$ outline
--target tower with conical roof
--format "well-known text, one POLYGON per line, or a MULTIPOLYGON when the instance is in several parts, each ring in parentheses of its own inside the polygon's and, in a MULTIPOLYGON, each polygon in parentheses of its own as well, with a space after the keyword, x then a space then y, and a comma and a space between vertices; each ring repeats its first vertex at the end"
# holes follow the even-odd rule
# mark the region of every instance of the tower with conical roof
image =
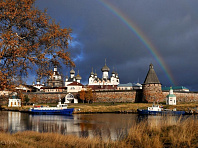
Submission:
POLYGON ((149 66, 149 70, 145 79, 144 83, 142 84, 143 90, 142 102, 147 102, 160 101, 160 99, 163 99, 162 91, 161 86, 161 84, 156 74, 154 69, 153 64, 150 64, 149 66))

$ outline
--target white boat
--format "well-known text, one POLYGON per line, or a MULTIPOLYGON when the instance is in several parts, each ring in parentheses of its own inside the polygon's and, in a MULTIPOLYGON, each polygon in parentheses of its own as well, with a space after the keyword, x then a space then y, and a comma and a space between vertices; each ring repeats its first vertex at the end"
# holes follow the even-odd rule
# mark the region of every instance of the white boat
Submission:
POLYGON ((171 110, 165 109, 163 109, 163 107, 157 104, 158 105, 153 104, 152 107, 148 107, 147 109, 137 109, 138 113, 138 114, 145 115, 151 115, 162 114, 166 114, 179 115, 183 115, 187 113, 184 111, 178 111, 175 109, 171 110))

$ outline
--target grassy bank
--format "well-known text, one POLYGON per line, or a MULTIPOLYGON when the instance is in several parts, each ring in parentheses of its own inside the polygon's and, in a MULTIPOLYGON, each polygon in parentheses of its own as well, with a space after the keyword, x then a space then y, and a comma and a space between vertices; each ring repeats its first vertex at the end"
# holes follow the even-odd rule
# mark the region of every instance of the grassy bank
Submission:
POLYGON ((115 104, 109 103, 96 103, 92 104, 73 104, 69 107, 73 107, 80 110, 77 113, 91 112, 90 113, 94 112, 98 113, 97 112, 101 113, 104 112, 130 112, 128 113, 132 112, 136 112, 138 108, 145 108, 149 105, 148 104, 140 103, 113 103, 115 104))
MULTIPOLYGON (((110 112, 125 113, 136 113, 138 108, 145 109, 149 106, 152 106, 152 103, 112 103, 100 103, 86 104, 81 103, 77 104, 69 104, 69 108, 74 108, 76 109, 75 113, 106 113, 110 112)), ((194 110, 198 109, 198 104, 194 103, 185 103, 187 104, 182 103, 181 104, 175 105, 163 105, 164 108, 169 109, 177 108, 177 110, 181 110, 188 111, 190 108, 190 110, 194 110)), ((22 110, 27 111, 31 106, 24 106, 20 108, 8 108, 13 110, 22 110)), ((47 104, 50 106, 56 106, 56 104, 47 104)), ((6 109, 9 107, 4 106, 5 110, 6 109)), ((45 104, 40 104, 43 105, 47 105, 45 104)))
POLYGON ((171 119, 167 119, 161 124, 157 126, 153 126, 149 125, 147 121, 142 121, 141 123, 137 123, 132 126, 128 135, 124 139, 117 141, 102 141, 98 138, 80 138, 75 136, 69 135, 63 135, 52 133, 39 133, 31 131, 19 132, 11 135, 11 134, 0 132, 0 147, 17 147, 15 148, 22 147, 64 147, 71 148, 69 147, 90 148, 102 148, 107 147, 112 148, 116 147, 120 148, 135 147, 147 148, 174 147, 198 147, 198 121, 193 119, 192 115, 191 118, 186 119, 182 121, 180 120, 175 124, 170 124, 171 119))
MULTIPOLYGON (((106 112, 110 112, 127 113, 136 113, 138 108, 141 109, 147 109, 148 106, 152 106, 153 103, 117 103, 113 104, 109 103, 96 103, 92 104, 70 104, 69 108, 70 107, 77 109, 81 109, 75 113, 84 113, 91 112, 89 113, 106 112)), ((198 110, 198 104, 194 103, 186 103, 188 104, 184 104, 172 105, 161 105, 165 108, 168 109, 172 109, 177 108, 177 110, 184 111, 193 110, 197 110, 194 108, 197 108, 198 110)))

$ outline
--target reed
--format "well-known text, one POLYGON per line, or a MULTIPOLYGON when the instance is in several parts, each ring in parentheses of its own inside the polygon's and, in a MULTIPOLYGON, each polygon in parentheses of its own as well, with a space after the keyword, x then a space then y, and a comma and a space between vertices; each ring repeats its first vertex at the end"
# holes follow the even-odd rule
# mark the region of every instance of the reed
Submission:
POLYGON ((176 147, 198 147, 198 121, 193 115, 189 118, 185 119, 181 118, 175 122, 171 122, 171 116, 167 116, 164 121, 159 124, 154 125, 149 123, 148 120, 141 121, 140 123, 134 123, 129 132, 128 135, 116 141, 109 141, 111 140, 102 141, 101 138, 81 138, 76 136, 70 135, 64 135, 53 133, 40 133, 32 131, 19 132, 14 134, 11 134, 3 132, 0 133, 0 147, 17 147, 15 148, 24 147, 57 147, 57 148, 61 147, 65 147, 70 148, 70 147, 85 148, 104 148, 108 147, 111 148, 118 147, 116 148, 138 147, 145 148, 176 147))

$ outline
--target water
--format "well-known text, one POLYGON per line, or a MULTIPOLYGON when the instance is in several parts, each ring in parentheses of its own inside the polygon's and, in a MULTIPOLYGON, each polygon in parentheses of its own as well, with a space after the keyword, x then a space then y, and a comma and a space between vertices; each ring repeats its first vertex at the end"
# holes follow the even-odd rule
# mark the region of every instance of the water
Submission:
MULTIPOLYGON (((181 120, 180 116, 168 116, 170 117, 162 116, 139 116, 136 114, 75 114, 70 116, 52 115, 33 115, 25 113, 16 112, 8 111, 0 111, 0 130, 6 131, 12 133, 20 131, 24 131, 28 130, 40 132, 49 132, 58 133, 66 135, 70 134, 79 136, 80 137, 98 137, 104 140, 110 139, 115 140, 121 139, 125 137, 133 125, 138 123, 143 120, 152 126, 159 126, 162 122, 166 121, 171 122, 168 124, 176 124, 178 120, 181 120), (169 118, 169 120, 166 119, 169 118)), ((190 117, 188 116, 184 116, 181 119, 190 117)))

